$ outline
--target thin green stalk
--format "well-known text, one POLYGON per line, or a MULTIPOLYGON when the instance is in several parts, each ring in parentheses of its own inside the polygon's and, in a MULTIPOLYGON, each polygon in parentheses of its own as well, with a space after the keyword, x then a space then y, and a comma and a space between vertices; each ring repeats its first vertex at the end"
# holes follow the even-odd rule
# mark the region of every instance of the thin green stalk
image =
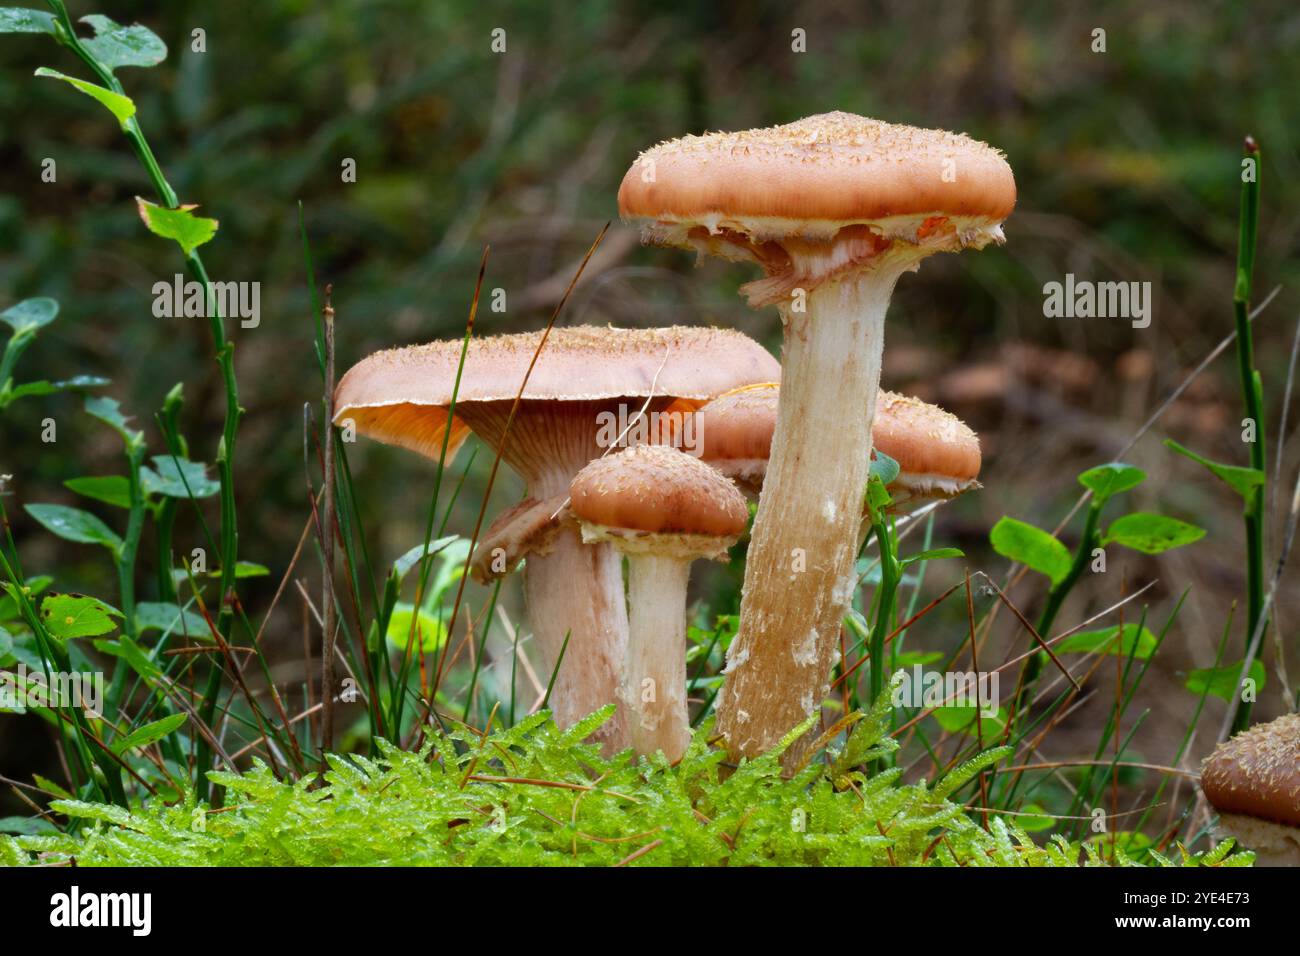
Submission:
MULTIPOLYGON (((1254 429, 1254 441, 1250 443, 1250 466, 1265 475, 1265 481, 1252 489, 1247 497, 1244 516, 1247 554, 1247 606, 1246 643, 1243 654, 1249 653, 1249 644, 1259 624, 1264 604, 1264 505, 1267 479, 1266 433, 1264 420, 1262 379, 1255 365, 1249 307, 1256 254, 1261 160, 1259 145, 1248 136, 1244 145, 1244 159, 1253 161, 1253 175, 1244 177, 1241 191, 1238 251, 1233 300, 1238 368, 1247 417, 1254 429)), ((1234 733, 1249 726, 1252 704, 1242 700, 1233 725, 1234 733)))
MULTIPOLYGON (((1048 597, 1035 628, 1039 636, 1047 640, 1051 628, 1065 601, 1087 568, 1099 540, 1098 530, 1100 514, 1105 502, 1093 497, 1090 503, 1082 536, 1067 576, 1049 591, 1048 597)), ((1040 650, 1026 661, 1025 672, 1011 710, 1018 724, 1032 697, 1031 694, 1047 659, 1047 655, 1040 650)))
MULTIPOLYGON (((233 613, 226 598, 234 589, 237 558, 237 515, 233 484, 233 466, 238 426, 243 411, 239 404, 233 360, 233 345, 227 337, 223 317, 217 307, 212 285, 201 257, 195 249, 184 256, 190 272, 204 288, 215 357, 221 373, 226 397, 225 421, 216 459, 221 489, 221 584, 217 622, 224 638, 229 639, 232 629, 233 613)), ((84 45, 79 38, 63 0, 46 0, 56 18, 56 40, 80 58, 104 86, 121 95, 126 95, 121 83, 84 45)), ((134 115, 125 123, 124 132, 163 204, 172 210, 180 206, 177 194, 166 179, 137 119, 134 115)), ((203 696, 201 718, 209 727, 215 713, 222 677, 220 667, 212 666, 203 696)), ((210 792, 205 772, 212 757, 207 741, 201 738, 196 753, 195 782, 199 800, 207 800, 210 792)))

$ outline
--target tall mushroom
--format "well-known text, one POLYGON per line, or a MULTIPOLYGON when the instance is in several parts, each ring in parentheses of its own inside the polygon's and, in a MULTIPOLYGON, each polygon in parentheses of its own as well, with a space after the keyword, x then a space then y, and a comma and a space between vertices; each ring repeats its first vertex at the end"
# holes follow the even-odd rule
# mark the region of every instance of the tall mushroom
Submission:
MULTIPOLYGON (((698 404, 739 385, 773 379, 778 364, 761 346, 736 331, 689 327, 632 330, 583 326, 552 329, 543 346, 542 332, 471 339, 460 374, 451 436, 457 446, 471 429, 524 479, 530 496, 540 501, 567 496, 570 480, 584 465, 605 453, 644 406, 649 415, 679 399, 698 404), (522 384, 522 398, 507 433, 507 423, 522 384)), ((569 643, 550 698, 557 723, 565 727, 614 699, 628 631, 620 556, 608 545, 583 545, 574 524, 568 521, 526 562, 525 589, 531 625, 546 673, 552 673, 567 635, 569 643)), ((337 386, 335 423, 352 420, 361 434, 438 458, 458 376, 462 341, 450 340, 375 353, 351 368, 337 386)), ((621 715, 616 715, 597 735, 609 752, 626 744, 621 715)))
MULTIPOLYGON (((642 221, 645 240, 760 265, 766 276, 741 288, 752 307, 777 305, 784 324, 782 388, 771 457, 751 538, 738 633, 728 652, 729 677, 720 696, 718 724, 734 756, 762 753, 814 711, 826 693, 841 621, 849 600, 881 364, 885 313, 896 279, 929 254, 1002 242, 1001 224, 1015 204, 1012 170, 998 151, 963 135, 890 124, 838 111, 767 129, 684 137, 646 150, 627 172, 618 194, 621 215, 642 221)), ((803 744, 795 744, 789 759, 797 761, 803 744)))
POLYGON ((1220 813, 1219 830, 1255 852, 1259 865, 1280 866, 1300 866, 1300 714, 1292 713, 1265 724, 1253 726, 1218 746, 1202 767, 1201 785, 1207 799, 1220 813))
MULTIPOLYGON (((901 470, 887 488, 895 505, 952 498, 979 486, 981 451, 978 437, 963 421, 940 407, 912 397, 881 390, 871 436, 874 450, 896 460, 901 470)), ((778 408, 779 385, 772 383, 743 387, 723 395, 694 412, 694 432, 701 437, 701 459, 734 480, 750 496, 757 497, 764 483, 778 408)))
POLYGON ((730 481, 695 457, 665 445, 642 445, 589 463, 573 480, 570 490, 572 512, 580 520, 584 542, 607 542, 628 556, 630 632, 620 698, 627 710, 632 746, 641 755, 662 750, 671 762, 680 758, 691 738, 686 699, 686 641, 685 608, 690 565, 698 558, 722 559, 747 526, 748 510, 743 496, 730 481))

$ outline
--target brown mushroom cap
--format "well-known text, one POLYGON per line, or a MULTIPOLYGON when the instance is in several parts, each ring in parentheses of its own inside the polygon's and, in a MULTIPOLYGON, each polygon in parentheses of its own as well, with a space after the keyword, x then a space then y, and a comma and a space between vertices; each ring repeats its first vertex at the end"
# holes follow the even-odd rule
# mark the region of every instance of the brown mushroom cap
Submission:
POLYGON ((1221 814, 1234 814, 1300 828, 1300 714, 1291 713, 1268 723, 1253 726, 1218 746, 1205 763, 1202 771, 1201 784, 1207 799, 1221 814))
POLYGON ((745 499, 730 481, 695 457, 668 446, 639 446, 590 462, 574 479, 570 487, 571 509, 575 517, 589 524, 641 534, 703 536, 733 538, 744 531, 749 517, 745 499))
POLYGON ((710 231, 730 227, 759 238, 806 232, 809 221, 839 226, 905 216, 966 217, 1000 223, 1013 209, 1016 197, 1013 173, 1000 151, 965 135, 893 124, 842 112, 832 112, 769 128, 688 136, 666 142, 644 151, 626 175, 618 193, 622 217, 709 224, 710 231))
MULTIPOLYGON (((527 374, 521 406, 526 412, 535 403, 572 403, 655 396, 701 402, 741 384, 772 379, 780 371, 777 361, 757 343, 735 330, 692 327, 641 329, 581 326, 552 329, 539 355, 542 332, 496 336, 470 340, 460 380, 449 456, 470 432, 464 421, 479 407, 503 406, 507 412, 527 374)), ((463 344, 458 339, 377 352, 348 370, 335 391, 336 425, 351 419, 363 435, 435 458, 440 454, 463 344)))
POLYGON ((564 521, 571 519, 565 496, 556 496, 542 501, 528 497, 497 516, 482 535, 471 560, 471 573, 476 581, 485 584, 511 573, 528 554, 546 554, 551 548, 555 537, 564 521))
MULTIPOLYGON (((939 407, 908 396, 881 390, 872 427, 873 448, 898 461, 901 471, 890 490, 906 493, 908 497, 950 497, 975 485, 982 464, 978 436, 954 415, 939 407)), ((773 382, 739 388, 704 405, 696 414, 696 427, 705 461, 747 488, 761 487, 777 416, 779 386, 773 382)))

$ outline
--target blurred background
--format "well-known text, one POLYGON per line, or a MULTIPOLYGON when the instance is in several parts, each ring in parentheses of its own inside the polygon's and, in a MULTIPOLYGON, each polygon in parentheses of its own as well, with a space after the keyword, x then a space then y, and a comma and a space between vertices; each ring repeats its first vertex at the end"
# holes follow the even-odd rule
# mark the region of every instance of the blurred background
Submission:
MULTIPOLYGON (((164 65, 119 73, 172 185, 221 227, 203 253, 213 278, 261 283, 261 326, 231 329, 246 415, 237 462, 242 556, 272 569, 242 592, 255 617, 263 614, 307 521, 302 408, 321 397, 297 206, 302 201, 319 281, 334 283, 340 372, 373 350, 462 334, 483 246, 492 246, 485 288, 505 290, 506 312, 479 311, 478 335, 541 328, 599 228, 617 217, 616 186, 640 149, 680 134, 778 124, 830 109, 965 132, 1005 150, 1020 189, 1004 247, 930 259, 894 293, 886 345, 884 385, 945 405, 981 433, 984 488, 938 510, 934 542, 964 548, 970 567, 1003 579, 1008 564, 988 549, 988 530, 1004 513, 1054 529, 1078 497, 1077 472, 1113 458, 1163 399, 1230 331, 1242 136, 1252 133, 1264 148, 1256 301, 1282 286, 1254 327, 1269 403, 1270 455, 1278 448, 1277 426, 1298 308, 1300 12, 1293 3, 963 4, 932 2, 649 2, 546 4, 482 2, 72 2, 70 10, 148 24, 170 47, 164 65), (1069 274, 1097 281, 1151 281, 1155 316, 1146 330, 1121 319, 1046 319, 1042 287, 1069 274), (505 52, 492 51, 494 29, 504 29, 505 52), (204 30, 205 52, 192 51, 193 30, 204 30)), ((175 382, 186 382, 185 426, 194 459, 213 460, 223 402, 205 322, 153 317, 151 287, 183 269, 175 250, 143 229, 131 198, 150 187, 112 120, 90 100, 31 74, 37 66, 80 67, 45 36, 0 37, 0 309, 28 296, 55 296, 63 312, 22 361, 20 378, 100 374, 161 451, 153 414, 175 382), (57 182, 41 182, 45 159, 56 160, 57 182)), ((1207 527, 1206 541, 1155 559, 1120 552, 1072 598, 1059 622, 1071 625, 1152 579, 1150 621, 1161 624, 1184 589, 1189 597, 1142 692, 1147 715, 1133 748, 1155 762, 1170 760, 1196 698, 1181 687, 1188 668, 1208 666, 1244 580, 1240 500, 1160 442, 1170 436, 1212 458, 1246 464, 1233 352, 1225 352, 1124 458, 1152 476, 1123 506, 1164 512, 1207 527)), ((64 479, 121 471, 118 439, 83 414, 74 395, 15 404, 0 420, 0 472, 15 475, 9 512, 28 573, 53 573, 56 589, 113 595, 112 570, 93 549, 60 541, 36 528, 17 503, 73 500, 64 479), (44 417, 60 423, 56 444, 38 440, 44 417)), ((702 324, 738 327, 779 353, 777 311, 750 312, 735 291, 750 269, 639 245, 635 231, 615 223, 559 321, 627 325, 702 324)), ((382 566, 421 540, 433 468, 409 453, 363 441, 349 448, 370 550, 382 566)), ((51 772, 48 739, 37 717, 0 720, 0 773, 51 772)), ((290 600, 266 629, 278 681, 301 680, 300 609, 290 600)), ((912 633, 910 647, 950 649, 965 638, 964 609, 953 602, 912 633)), ((1074 713, 1041 752, 1062 756, 1090 746, 1105 696, 1074 713)), ((450 528, 471 531, 491 456, 477 456, 450 528)), ((1278 612, 1296 681, 1300 591, 1291 572, 1278 612)), ((1285 709, 1271 640, 1259 718, 1285 709)), ((715 613, 734 609, 735 576, 721 570, 708 589, 715 613)), ((504 468, 487 515, 514 503, 523 489, 504 468)), ((1024 642, 1006 616, 992 636, 996 658, 1024 642)), ((1033 613, 1042 598, 1041 580, 1025 579, 1010 595, 1033 613)), ((929 569, 933 594, 962 576, 959 561, 929 569)), ((1300 452, 1292 441, 1283 455, 1284 505, 1300 452)), ((181 508, 176 541, 201 536, 191 511, 181 508)), ((518 581, 501 598, 510 620, 522 618, 518 581)), ((318 594, 314 557, 295 572, 318 594)), ((1203 728, 1217 728, 1224 704, 1211 699, 1203 728)), ((1060 535, 1070 545, 1080 533, 1078 516, 1060 535)), ((1228 653, 1242 646, 1238 617, 1228 653)), ((110 521, 121 514, 80 501, 110 521)))

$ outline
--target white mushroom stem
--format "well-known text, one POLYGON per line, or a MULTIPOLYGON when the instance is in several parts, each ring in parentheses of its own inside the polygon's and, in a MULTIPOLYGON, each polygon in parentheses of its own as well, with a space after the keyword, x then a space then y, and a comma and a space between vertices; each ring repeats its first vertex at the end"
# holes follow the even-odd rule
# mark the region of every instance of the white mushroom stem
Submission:
MULTIPOLYGON (((525 561, 524 576, 528 615, 540 655, 544 681, 556 674, 549 701, 556 723, 564 729, 603 706, 615 702, 627 639, 628 622, 620 556, 609 543, 583 544, 577 527, 570 523, 560 528, 546 553, 530 555, 525 561)), ((493 447, 505 447, 502 457, 528 482, 530 495, 542 500, 567 498, 570 480, 585 464, 603 455, 597 439, 599 413, 617 402, 565 403, 527 402, 521 404, 508 442, 505 437, 512 401, 468 405, 461 414, 470 426, 493 447)), ((607 756, 627 746, 625 719, 620 709, 593 734, 607 756)))
POLYGON ((662 750, 670 762, 681 758, 691 738, 686 699, 686 639, 685 608, 690 562, 684 558, 644 553, 629 554, 629 578, 630 630, 620 697, 628 712, 628 728, 632 744, 638 754, 651 754, 662 750))
MULTIPOLYGON (((548 553, 528 556, 524 576, 529 618, 546 670, 543 680, 549 678, 564 647, 564 654, 549 700, 558 726, 565 727, 614 700, 623 658, 628 627, 620 555, 608 544, 584 545, 576 528, 570 524, 560 529, 548 553)), ((627 745, 624 714, 617 713, 595 734, 609 753, 627 745)))
MULTIPOLYGON (((837 654, 841 621, 853 594, 855 557, 870 461, 871 432, 878 392, 886 310, 897 276, 911 263, 901 257, 810 289, 803 311, 796 311, 797 300, 781 306, 784 328, 783 371, 775 433, 748 551, 739 628, 728 654, 727 677, 718 703, 718 726, 734 756, 754 756, 772 747, 791 729, 813 714, 827 693, 829 671, 837 654)), ((799 743, 789 757, 798 760, 799 743)))

